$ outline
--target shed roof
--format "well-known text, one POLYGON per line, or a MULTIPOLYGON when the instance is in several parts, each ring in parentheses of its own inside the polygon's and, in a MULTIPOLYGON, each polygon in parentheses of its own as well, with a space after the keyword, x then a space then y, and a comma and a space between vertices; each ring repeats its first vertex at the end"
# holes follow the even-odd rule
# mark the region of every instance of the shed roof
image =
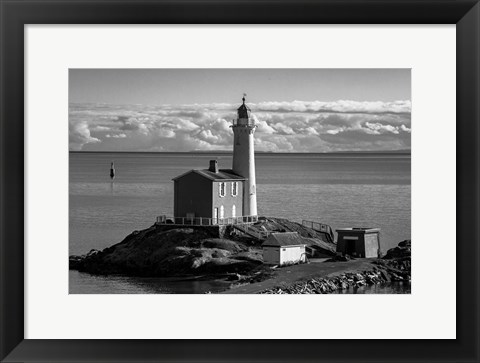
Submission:
POLYGON ((229 181, 227 180, 236 181, 242 181, 247 178, 240 176, 236 174, 230 169, 220 169, 218 173, 215 173, 206 169, 193 169, 172 179, 172 180, 176 180, 181 178, 191 173, 195 173, 210 180, 215 181, 229 181))
POLYGON ((267 246, 279 247, 284 246, 291 246, 306 245, 306 244, 302 237, 296 232, 284 232, 282 233, 272 233, 266 240, 262 245, 262 247, 267 246))
POLYGON ((371 228, 359 227, 355 227, 353 228, 340 228, 336 229, 337 233, 352 234, 364 234, 375 233, 380 232, 380 228, 371 228))

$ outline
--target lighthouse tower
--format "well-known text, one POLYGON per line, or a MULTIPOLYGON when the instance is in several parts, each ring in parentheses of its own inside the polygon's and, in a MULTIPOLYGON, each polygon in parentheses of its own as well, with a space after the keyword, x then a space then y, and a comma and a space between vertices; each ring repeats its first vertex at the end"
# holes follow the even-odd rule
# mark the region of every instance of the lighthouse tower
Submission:
POLYGON ((255 167, 254 144, 254 134, 256 127, 254 121, 250 116, 251 111, 245 104, 245 93, 241 105, 237 111, 238 117, 233 122, 232 128, 234 135, 233 162, 233 172, 248 179, 244 183, 243 210, 243 216, 257 216, 256 186, 255 167))

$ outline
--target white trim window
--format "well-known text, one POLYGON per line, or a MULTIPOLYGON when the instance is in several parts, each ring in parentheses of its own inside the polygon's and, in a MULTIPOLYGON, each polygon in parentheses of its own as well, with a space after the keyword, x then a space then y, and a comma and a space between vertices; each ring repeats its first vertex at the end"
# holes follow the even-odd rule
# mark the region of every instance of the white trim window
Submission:
POLYGON ((232 207, 232 217, 235 218, 236 216, 236 207, 234 204, 232 207))
POLYGON ((220 182, 219 185, 219 196, 221 197, 225 197, 226 187, 226 183, 224 182, 220 182))
POLYGON ((235 197, 236 196, 238 195, 238 182, 232 182, 231 185, 231 195, 235 197))
POLYGON ((220 207, 220 219, 224 219, 224 207, 222 204, 220 207))

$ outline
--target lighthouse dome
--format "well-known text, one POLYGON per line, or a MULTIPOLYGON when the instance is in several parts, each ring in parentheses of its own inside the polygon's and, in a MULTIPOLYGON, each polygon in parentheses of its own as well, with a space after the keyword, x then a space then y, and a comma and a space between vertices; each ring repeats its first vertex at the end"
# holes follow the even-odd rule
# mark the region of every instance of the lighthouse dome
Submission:
POLYGON ((246 106, 245 101, 245 97, 243 97, 242 100, 243 102, 241 106, 237 109, 238 117, 240 119, 249 119, 251 111, 249 107, 246 106))

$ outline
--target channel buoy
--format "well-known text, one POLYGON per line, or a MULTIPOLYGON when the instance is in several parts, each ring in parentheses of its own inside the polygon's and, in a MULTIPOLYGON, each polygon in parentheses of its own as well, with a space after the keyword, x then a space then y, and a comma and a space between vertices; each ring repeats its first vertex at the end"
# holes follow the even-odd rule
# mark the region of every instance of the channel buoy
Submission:
POLYGON ((111 179, 113 180, 115 177, 115 173, 114 162, 111 162, 110 175, 111 179))

